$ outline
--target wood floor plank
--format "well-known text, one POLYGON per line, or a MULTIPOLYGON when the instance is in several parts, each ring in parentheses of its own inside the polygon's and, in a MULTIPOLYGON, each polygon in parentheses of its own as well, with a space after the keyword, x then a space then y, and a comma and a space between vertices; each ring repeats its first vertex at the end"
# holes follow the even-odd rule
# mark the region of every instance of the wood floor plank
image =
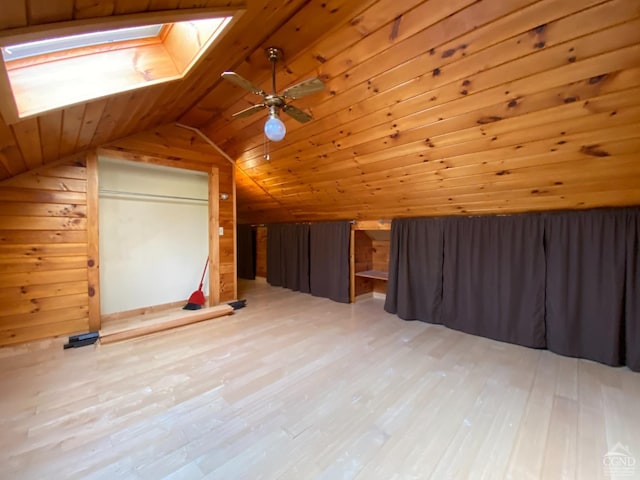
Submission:
POLYGON ((350 305, 276 288, 259 281, 241 281, 239 295, 247 300, 247 307, 229 316, 114 344, 62 350, 63 338, 0 348, 0 409, 1 413, 0 452, 4 478, 39 479, 55 476, 68 479, 159 478, 307 479, 496 478, 606 478, 601 458, 619 442, 640 453, 640 418, 636 406, 640 400, 640 375, 625 368, 616 368, 472 336, 437 325, 404 321, 383 311, 381 299, 369 298, 350 305))
POLYGON ((577 402, 555 395, 552 408, 542 474, 542 478, 558 478, 565 479, 576 478, 577 442, 577 402))

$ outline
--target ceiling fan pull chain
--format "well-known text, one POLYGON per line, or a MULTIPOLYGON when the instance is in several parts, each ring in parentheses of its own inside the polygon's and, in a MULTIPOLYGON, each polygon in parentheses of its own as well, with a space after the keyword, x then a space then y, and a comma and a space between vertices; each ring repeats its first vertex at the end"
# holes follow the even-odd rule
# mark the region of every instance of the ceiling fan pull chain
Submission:
POLYGON ((270 157, 269 142, 267 139, 266 134, 263 133, 263 152, 264 152, 263 156, 265 160, 270 161, 270 157))

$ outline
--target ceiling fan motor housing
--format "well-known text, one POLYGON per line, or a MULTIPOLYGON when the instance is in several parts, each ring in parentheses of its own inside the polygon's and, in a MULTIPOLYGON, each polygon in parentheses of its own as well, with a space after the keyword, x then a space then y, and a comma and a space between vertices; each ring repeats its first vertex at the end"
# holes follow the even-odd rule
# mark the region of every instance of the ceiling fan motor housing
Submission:
POLYGON ((284 98, 282 96, 276 95, 265 95, 264 98, 264 104, 268 107, 272 108, 270 107, 282 108, 285 104, 284 98))

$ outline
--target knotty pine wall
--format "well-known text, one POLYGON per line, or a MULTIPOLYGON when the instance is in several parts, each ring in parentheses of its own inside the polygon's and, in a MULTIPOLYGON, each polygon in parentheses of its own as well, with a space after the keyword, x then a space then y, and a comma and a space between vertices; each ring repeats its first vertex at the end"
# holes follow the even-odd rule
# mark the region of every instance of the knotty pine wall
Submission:
POLYGON ((0 184, 0 346, 53 336, 88 331, 89 325, 87 207, 87 171, 85 157, 78 157, 15 177, 0 184))
MULTIPOLYGON (((96 275, 97 263, 89 261, 97 252, 97 239, 90 235, 87 203, 92 199, 87 195, 88 179, 97 174, 97 163, 87 170, 87 160, 83 154, 5 180, 0 185, 0 346, 61 335, 85 332, 92 329, 89 321, 90 301, 99 304, 99 289, 89 287, 96 275)), ((195 133, 171 124, 105 146, 113 156, 141 162, 209 172, 213 166, 218 168, 220 191, 230 194, 228 201, 220 201, 220 226, 224 227, 225 235, 220 238, 220 302, 236 299, 234 176, 232 164, 195 133)))
MULTIPOLYGON (((373 251, 371 238, 363 230, 354 230, 354 246, 355 272, 370 270, 373 268, 372 263, 372 255, 373 251)), ((355 277, 355 296, 363 295, 372 291, 374 282, 373 279, 361 277, 355 277)))
MULTIPOLYGON (((389 265, 390 239, 372 239, 371 243, 372 253, 372 266, 373 270, 388 271, 389 265)), ((374 280, 374 291, 380 293, 386 293, 387 282, 380 280, 374 280)), ((383 233, 386 233, 388 238, 389 231, 383 233)))

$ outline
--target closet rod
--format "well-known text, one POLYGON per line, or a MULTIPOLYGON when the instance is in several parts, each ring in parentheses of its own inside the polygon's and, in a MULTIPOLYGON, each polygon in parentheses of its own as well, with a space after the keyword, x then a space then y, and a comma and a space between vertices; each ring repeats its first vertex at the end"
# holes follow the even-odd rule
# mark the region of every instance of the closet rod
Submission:
POLYGON ((104 189, 99 189, 99 194, 102 194, 118 196, 131 196, 144 198, 167 199, 177 200, 192 201, 208 203, 208 199, 197 198, 167 195, 146 193, 120 191, 104 189))

